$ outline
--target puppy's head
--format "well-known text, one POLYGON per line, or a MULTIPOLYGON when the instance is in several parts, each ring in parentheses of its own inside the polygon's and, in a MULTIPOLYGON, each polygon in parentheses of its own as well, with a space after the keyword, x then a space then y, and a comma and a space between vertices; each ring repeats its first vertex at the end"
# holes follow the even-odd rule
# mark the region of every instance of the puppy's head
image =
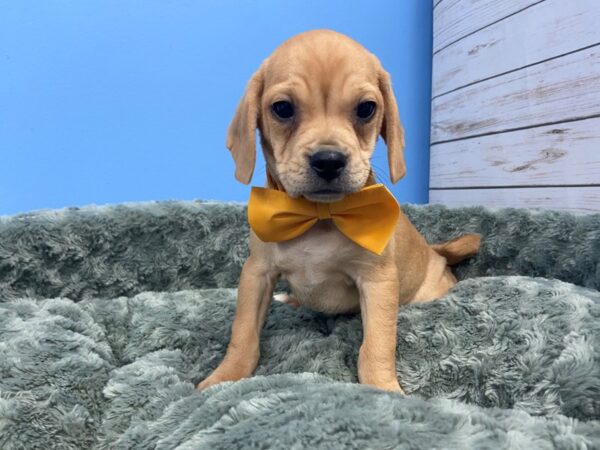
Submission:
POLYGON ((395 183, 405 174, 403 153, 404 135, 389 77, 376 57, 350 38, 332 31, 318 30, 297 35, 280 46, 262 65, 251 79, 228 130, 227 145, 236 163, 236 178, 247 185, 251 180, 256 158, 255 131, 259 129, 269 175, 293 197, 303 196, 311 200, 327 202, 339 200, 347 194, 358 191, 365 186, 371 172, 370 160, 378 135, 382 135, 387 145, 391 181, 395 183))

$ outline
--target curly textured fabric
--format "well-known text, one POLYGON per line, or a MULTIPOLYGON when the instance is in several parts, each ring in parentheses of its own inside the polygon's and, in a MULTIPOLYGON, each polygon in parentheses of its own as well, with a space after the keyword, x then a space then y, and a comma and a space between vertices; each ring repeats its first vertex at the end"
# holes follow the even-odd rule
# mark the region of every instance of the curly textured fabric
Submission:
MULTIPOLYGON (((248 229, 245 205, 208 202, 179 202, 171 201, 112 206, 76 208, 29 213, 12 217, 0 216, 0 301, 23 296, 38 298, 65 296, 77 301, 84 298, 130 296, 147 290, 170 291, 198 288, 236 287, 242 265, 248 253, 247 245, 248 229)), ((459 279, 487 275, 525 275, 558 279, 591 288, 600 289, 600 215, 578 216, 560 212, 537 212, 515 209, 490 210, 480 207, 450 209, 440 206, 420 206, 402 205, 404 212, 430 243, 444 241, 467 232, 477 232, 485 236, 478 257, 461 264, 456 270, 459 279)))
POLYGON ((173 202, 46 212, 0 218, 0 448, 97 448, 434 448, 600 448, 600 300, 598 271, 600 216, 575 217, 567 214, 473 208, 452 210, 435 206, 403 208, 430 241, 441 241, 471 230, 484 234, 482 255, 457 268, 462 280, 440 301, 403 307, 398 317, 397 372, 408 398, 356 384, 356 362, 362 335, 360 315, 330 316, 277 303, 271 306, 260 344, 262 356, 254 378, 235 383, 224 383, 199 394, 193 387, 215 367, 224 355, 235 308, 235 286, 246 251, 246 229, 243 205, 173 202), (539 276, 500 276, 514 273, 539 276))

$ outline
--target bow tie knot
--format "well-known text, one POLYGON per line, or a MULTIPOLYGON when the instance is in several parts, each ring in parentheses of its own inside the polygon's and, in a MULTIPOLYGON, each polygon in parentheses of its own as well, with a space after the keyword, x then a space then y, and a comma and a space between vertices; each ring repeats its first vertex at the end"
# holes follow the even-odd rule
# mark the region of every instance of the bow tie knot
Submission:
POLYGON ((291 198, 284 192, 271 189, 253 187, 248 204, 248 217, 251 228, 263 242, 279 242, 289 240, 299 236, 307 231, 320 220, 331 219, 337 228, 348 238, 360 246, 376 254, 381 254, 392 236, 400 213, 400 207, 391 193, 383 185, 379 184, 366 187, 360 191, 346 196, 340 201, 329 203, 312 202, 303 198, 291 198))
POLYGON ((332 218, 328 203, 316 203, 317 208, 318 218, 321 220, 330 219, 332 218))

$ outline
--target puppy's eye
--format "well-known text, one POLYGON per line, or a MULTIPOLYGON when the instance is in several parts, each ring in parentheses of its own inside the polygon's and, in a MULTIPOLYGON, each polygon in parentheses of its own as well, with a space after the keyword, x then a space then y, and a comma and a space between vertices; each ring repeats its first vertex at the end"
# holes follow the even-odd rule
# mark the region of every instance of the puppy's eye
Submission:
POLYGON ((294 108, 293 104, 287 101, 278 101, 272 104, 271 108, 275 116, 280 119, 284 120, 291 119, 294 115, 294 108))
POLYGON ((356 116, 361 120, 365 122, 369 121, 373 116, 376 110, 376 103, 372 101, 366 101, 359 104, 356 109, 356 116))

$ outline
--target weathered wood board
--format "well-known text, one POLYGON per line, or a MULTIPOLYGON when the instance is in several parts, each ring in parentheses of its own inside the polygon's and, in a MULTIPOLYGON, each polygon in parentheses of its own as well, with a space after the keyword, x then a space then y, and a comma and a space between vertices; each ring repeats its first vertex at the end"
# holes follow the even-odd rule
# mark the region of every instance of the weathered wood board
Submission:
POLYGON ((479 205, 489 207, 518 207, 527 208, 560 209, 579 214, 596 212, 600 211, 600 187, 575 187, 567 189, 560 187, 550 188, 510 188, 500 189, 430 190, 430 204, 440 203, 452 207, 479 205))
POLYGON ((432 101, 432 115, 431 138, 432 143, 546 124, 589 117, 600 114, 600 46, 593 47, 495 78, 484 81, 437 98, 432 101))
POLYGON ((526 8, 543 0, 444 0, 436 5, 433 12, 434 20, 433 51, 437 52, 442 48, 467 35, 526 8))
POLYGON ((432 146, 430 156, 430 188, 482 186, 539 185, 600 184, 600 118, 584 120, 534 128, 444 143, 432 146))
POLYGON ((546 0, 522 11, 509 19, 496 23, 472 35, 468 36, 434 55, 433 59, 432 92, 433 97, 472 83, 592 45, 600 43, 600 2, 596 0, 577 0, 573 1, 555 0, 546 0))
POLYGON ((578 213, 600 212, 600 0, 434 0, 434 54, 433 58, 430 178, 430 202, 456 206, 473 205, 561 209, 578 213))

